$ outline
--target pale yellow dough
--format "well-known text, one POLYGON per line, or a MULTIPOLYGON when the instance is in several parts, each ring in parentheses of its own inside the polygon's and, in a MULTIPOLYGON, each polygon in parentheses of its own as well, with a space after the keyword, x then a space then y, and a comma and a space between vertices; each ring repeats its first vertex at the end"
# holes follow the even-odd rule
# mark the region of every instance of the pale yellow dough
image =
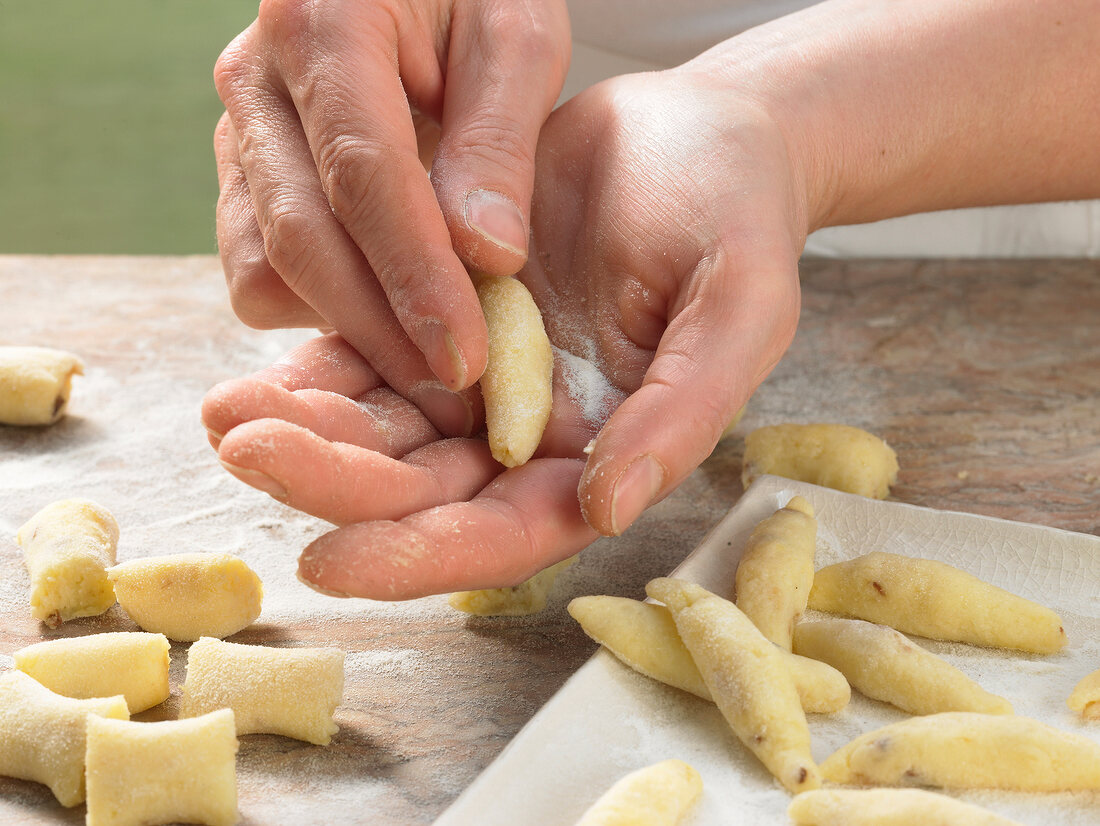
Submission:
POLYGON ((816 573, 808 605, 816 610, 854 617, 890 626, 900 631, 934 639, 963 642, 981 646, 1012 649, 1044 654, 1053 653, 1063 648, 1067 641, 1061 620, 1054 611, 983 581, 968 573, 941 562, 880 552, 873 553, 823 568, 816 573))
POLYGON ((58 694, 79 699, 123 695, 132 715, 162 702, 169 697, 169 643, 165 635, 140 632, 109 632, 80 637, 64 638, 34 644, 14 652, 15 666, 58 694))
POLYGON ((553 354, 539 311, 526 287, 513 277, 477 276, 474 281, 488 329, 488 360, 480 384, 484 402, 489 442, 492 454, 497 461, 509 468, 524 464, 537 448, 550 415, 552 399, 553 354))
POLYGON ((115 594, 106 571, 115 563, 119 529, 116 521, 109 511, 94 502, 83 499, 65 499, 47 505, 20 528, 16 538, 24 553, 24 561, 30 576, 30 599, 32 615, 53 629, 70 619, 101 614, 115 604, 115 594))
POLYGON ((223 709, 204 716, 186 720, 145 723, 89 718, 86 762, 87 780, 87 826, 142 826, 175 822, 227 826, 233 826, 238 821, 235 761, 238 744, 234 729, 233 711, 223 709))
POLYGON ((163 634, 173 641, 193 641, 205 636, 222 638, 238 632, 253 622, 260 615, 263 591, 260 579, 242 560, 231 555, 190 553, 143 558, 123 563, 110 568, 107 574, 114 584, 115 593, 122 608, 143 630, 163 634))
POLYGON ((0 346, 0 424, 32 426, 52 424, 64 416, 70 396, 73 376, 84 374, 84 364, 77 356, 51 348, 23 346, 0 346))
POLYGON ((211 638, 201 638, 190 647, 179 718, 196 717, 221 708, 230 708, 234 711, 237 734, 262 733, 277 734, 326 746, 338 729, 332 715, 343 698, 345 653, 335 648, 279 648, 229 643, 211 638))
POLYGON ((1017 822, 1000 816, 979 807, 933 792, 916 789, 889 789, 835 790, 831 789, 810 791, 796 796, 788 806, 788 814, 795 826, 1020 826, 1017 822))
POLYGON ((77 805, 85 799, 85 754, 87 721, 102 716, 128 720, 128 710, 123 696, 77 700, 56 694, 23 672, 15 670, 0 674, 0 774, 41 783, 48 786, 60 804, 69 807, 77 805))
POLYGON ((702 779, 695 769, 683 761, 670 759, 635 771, 620 779, 584 813, 575 826, 676 826, 693 807, 703 792, 702 779))
POLYGON ((896 453, 880 438, 859 428, 836 424, 785 424, 759 428, 746 435, 743 463, 742 481, 746 489, 759 475, 770 474, 806 482, 872 498, 884 499, 897 478, 898 466, 896 453))
POLYGON ((466 613, 483 616, 519 616, 537 613, 545 608, 548 596, 559 574, 575 562, 577 557, 573 556, 547 568, 517 586, 459 592, 451 594, 448 599, 450 606, 466 613))
POLYGON ((1089 674, 1078 682, 1067 700, 1067 704, 1070 709, 1080 714, 1086 719, 1092 720, 1100 719, 1100 669, 1089 674))

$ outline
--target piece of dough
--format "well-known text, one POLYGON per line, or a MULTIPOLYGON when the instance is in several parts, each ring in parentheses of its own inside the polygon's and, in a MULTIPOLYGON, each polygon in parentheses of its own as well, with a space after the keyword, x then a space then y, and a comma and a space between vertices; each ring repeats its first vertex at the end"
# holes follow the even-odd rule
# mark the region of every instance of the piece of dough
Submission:
POLYGON ((232 826, 238 821, 235 761, 238 744, 234 728, 233 711, 222 709, 201 717, 185 720, 142 723, 90 718, 88 724, 86 767, 87 777, 87 826, 138 826, 177 822, 206 824, 210 826, 232 826))
POLYGON ((711 593, 700 586, 670 578, 658 578, 647 584, 647 593, 667 606, 673 617, 678 633, 692 656, 719 709, 741 742, 751 750, 788 791, 795 793, 820 786, 820 774, 811 756, 809 731, 799 697, 779 649, 762 635, 745 615, 731 602, 711 593))
POLYGON ((228 643, 212 638, 201 638, 190 647, 179 713, 180 718, 195 717, 220 708, 231 708, 235 714, 237 734, 262 733, 277 734, 326 746, 338 729, 332 715, 343 698, 345 653, 336 648, 284 648, 228 643))
POLYGON ((890 626, 900 631, 934 639, 963 642, 981 646, 1012 649, 1044 654, 1054 653, 1066 645, 1067 640, 1060 617, 1050 609, 985 582, 968 573, 941 562, 881 552, 872 553, 826 567, 816 572, 808 606, 820 611, 850 616, 890 626))
MULTIPOLYGON (((573 599, 567 609, 591 639, 603 645, 622 662, 642 674, 710 701, 712 697, 692 657, 680 638, 670 612, 665 606, 612 596, 586 596, 573 599)), ((825 663, 776 649, 782 654, 805 713, 833 713, 846 706, 850 698, 850 687, 841 673, 825 663)))
POLYGON ((77 356, 51 348, 23 346, 0 346, 0 424, 21 425, 47 425, 56 422, 64 415, 70 397, 73 375, 83 375, 85 365, 77 356))
POLYGON ((859 428, 836 424, 784 424, 759 428, 746 435, 742 477, 743 486, 747 488, 757 476, 768 474, 803 481, 867 497, 884 499, 897 478, 898 464, 896 453, 880 438, 859 428))
POLYGON ((479 381, 484 401, 488 435, 492 456, 507 467, 522 465, 532 456, 540 441, 551 412, 553 356, 540 313, 526 287, 513 277, 477 276, 475 285, 488 329, 488 354, 486 368, 479 381))
POLYGON ((71 618, 100 615, 115 604, 115 594, 105 570, 115 563, 119 529, 116 520, 104 507, 85 499, 65 499, 47 505, 20 528, 16 538, 24 553, 24 561, 30 576, 30 601, 33 616, 53 629, 71 618))
POLYGON ((1079 713, 1086 719, 1092 720, 1100 719, 1100 669, 1089 674, 1078 682, 1067 700, 1067 704, 1070 709, 1079 713))
POLYGON ((241 559, 228 554, 187 553, 137 559, 114 566, 107 571, 120 605, 143 630, 164 634, 171 640, 191 642, 205 636, 222 638, 235 633, 250 625, 260 615, 263 591, 261 580, 241 559))
POLYGON ((169 695, 169 643, 165 635, 140 632, 109 632, 73 638, 62 638, 30 645, 13 653, 16 667, 56 693, 78 699, 123 695, 132 715, 163 702, 169 695))
POLYGON ((795 651, 807 657, 823 661, 838 669, 854 688, 870 698, 887 702, 911 714, 921 715, 950 711, 970 711, 994 714, 1012 714, 1012 706, 1008 701, 983 689, 965 674, 934 654, 918 646, 893 628, 859 620, 826 619, 818 621, 803 621, 796 627, 794 637, 795 651))
POLYGON ((548 596, 559 574, 576 561, 578 556, 574 555, 545 569, 517 586, 459 592, 449 595, 448 601, 453 608, 471 614, 483 616, 519 616, 537 613, 545 608, 548 596))
POLYGON ((814 576, 814 561, 817 525, 812 505, 802 497, 794 496, 787 505, 756 525, 748 540, 735 575, 736 605, 749 617, 764 636, 787 651, 791 650, 794 625, 805 611, 814 576))
POLYGON ((584 813, 575 826, 676 826, 696 803, 703 791, 702 779, 693 767, 681 760, 669 759, 630 773, 615 783, 584 813))
POLYGON ((56 694, 23 672, 15 670, 0 674, 0 774, 46 784, 62 806, 76 806, 85 799, 84 769, 85 765, 86 722, 97 715, 128 720, 128 710, 123 696, 77 700, 56 694))
POLYGON ((924 790, 910 789, 823 790, 808 791, 795 797, 788 807, 788 815, 796 826, 1020 826, 1017 822, 947 796, 924 790))
POLYGON ((908 719, 860 736, 830 756, 821 766, 822 775, 831 782, 854 785, 919 785, 949 788, 981 788, 1049 792, 1100 789, 1100 745, 1081 735, 1064 732, 1026 717, 965 712, 948 712, 908 719))

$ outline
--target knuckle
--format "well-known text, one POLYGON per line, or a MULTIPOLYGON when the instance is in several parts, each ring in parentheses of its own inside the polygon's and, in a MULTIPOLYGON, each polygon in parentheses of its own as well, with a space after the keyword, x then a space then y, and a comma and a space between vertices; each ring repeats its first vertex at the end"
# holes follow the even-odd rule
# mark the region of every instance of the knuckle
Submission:
POLYGON ((250 30, 245 30, 227 45, 215 62, 213 77, 216 90, 223 103, 227 103, 247 81, 253 71, 250 30))
POLYGON ((344 133, 339 133, 324 140, 318 154, 318 169, 323 187, 335 216, 346 226, 359 221, 367 214, 370 204, 378 199, 371 196, 380 176, 386 168, 392 168, 398 159, 396 151, 384 144, 344 133))
POLYGON ((276 201, 266 210, 262 229, 265 255, 271 266, 292 290, 308 302, 316 288, 316 268, 314 264, 315 253, 312 243, 312 223, 308 216, 294 206, 276 201))
POLYGON ((497 112, 471 122, 459 131, 446 135, 436 153, 442 163, 461 161, 465 165, 476 163, 502 167, 509 170, 533 168, 534 162, 534 148, 524 136, 520 125, 497 112))

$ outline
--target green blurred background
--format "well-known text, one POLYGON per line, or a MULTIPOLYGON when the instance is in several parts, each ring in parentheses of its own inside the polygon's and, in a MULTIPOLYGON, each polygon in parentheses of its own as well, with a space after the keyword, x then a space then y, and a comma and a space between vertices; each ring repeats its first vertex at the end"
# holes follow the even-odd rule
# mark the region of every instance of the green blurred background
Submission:
POLYGON ((254 19, 259 0, 0 0, 0 253, 186 254, 215 252, 214 213, 217 185, 211 145, 214 126, 222 109, 211 80, 214 62, 224 46, 254 19))

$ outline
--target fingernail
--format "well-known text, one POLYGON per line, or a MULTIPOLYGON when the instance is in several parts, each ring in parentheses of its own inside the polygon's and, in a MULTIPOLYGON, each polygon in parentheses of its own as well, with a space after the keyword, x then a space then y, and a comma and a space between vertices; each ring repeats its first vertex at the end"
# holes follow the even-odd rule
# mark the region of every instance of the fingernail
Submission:
POLYGON ((451 334, 443 322, 433 318, 428 325, 429 346, 434 353, 442 349, 447 355, 452 373, 451 377, 440 377, 449 387, 456 390, 465 386, 466 382, 466 363, 451 334))
POLYGON ((436 383, 425 383, 413 388, 413 401, 427 413, 430 407, 433 416, 429 417, 435 422, 437 427, 447 435, 469 436, 472 432, 474 423, 473 409, 468 399, 461 393, 452 392, 436 383))
POLYGON ((468 226, 488 241, 503 249, 516 254, 526 256, 527 250, 527 234, 522 215, 516 205, 504 195, 490 190, 478 189, 468 193, 464 207, 464 216, 468 226))
POLYGON ((258 471, 243 468, 221 461, 222 466, 234 476, 247 484, 266 493, 276 499, 284 500, 288 494, 284 486, 268 475, 258 471))
POLYGON ((611 526, 614 534, 618 535, 636 519, 653 500, 659 491, 664 481, 664 470, 652 455, 647 454, 633 461, 620 475, 614 484, 611 501, 611 526))

